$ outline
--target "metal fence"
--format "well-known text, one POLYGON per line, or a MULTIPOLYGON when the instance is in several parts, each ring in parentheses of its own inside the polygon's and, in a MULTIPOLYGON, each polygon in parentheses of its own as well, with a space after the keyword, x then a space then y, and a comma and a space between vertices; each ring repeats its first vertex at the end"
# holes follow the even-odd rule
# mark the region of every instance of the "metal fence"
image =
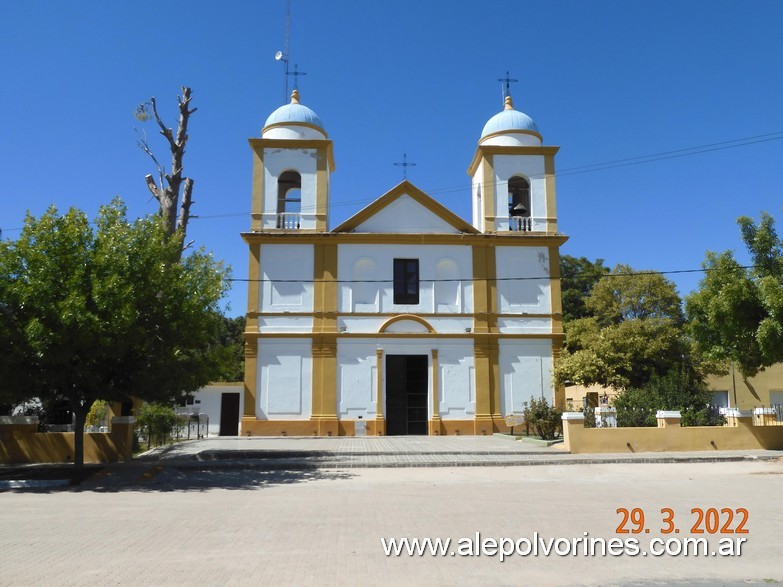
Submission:
POLYGON ((783 404, 773 404, 769 406, 754 407, 753 412, 753 426, 783 426, 783 404))
POLYGON ((176 412, 179 423, 174 427, 173 436, 178 439, 199 439, 208 437, 209 431, 209 415, 198 412, 195 408, 188 406, 177 408, 176 412))

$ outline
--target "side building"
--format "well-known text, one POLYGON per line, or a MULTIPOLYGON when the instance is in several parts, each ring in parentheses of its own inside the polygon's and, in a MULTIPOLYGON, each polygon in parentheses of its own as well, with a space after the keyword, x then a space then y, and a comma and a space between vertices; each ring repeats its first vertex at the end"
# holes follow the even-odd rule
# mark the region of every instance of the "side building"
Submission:
POLYGON ((558 147, 545 146, 533 120, 514 109, 510 95, 505 100, 504 109, 485 124, 470 168, 473 218, 470 224, 405 180, 343 223, 330 230, 329 217, 330 174, 334 169, 333 146, 317 114, 300 103, 296 89, 290 103, 270 114, 259 138, 249 139, 254 157, 250 232, 241 234, 250 251, 243 415, 240 426, 242 435, 398 435, 489 434, 507 429, 503 417, 520 412, 532 397, 563 403, 563 391, 553 387, 552 366, 563 340, 559 272, 559 247, 567 239, 557 231, 554 160, 558 147))

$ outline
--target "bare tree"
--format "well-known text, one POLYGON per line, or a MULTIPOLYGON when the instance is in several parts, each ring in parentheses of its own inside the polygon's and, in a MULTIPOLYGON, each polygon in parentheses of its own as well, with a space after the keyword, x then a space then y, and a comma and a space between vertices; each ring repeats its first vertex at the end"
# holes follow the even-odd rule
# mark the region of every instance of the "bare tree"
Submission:
POLYGON ((146 139, 146 135, 139 134, 137 145, 153 160, 157 168, 158 179, 157 183, 152 174, 145 175, 148 188, 159 204, 168 236, 176 236, 181 240, 180 253, 186 248, 185 237, 192 203, 193 179, 183 175, 183 158, 188 137, 187 129, 190 116, 197 111, 197 108, 189 109, 192 93, 191 88, 183 86, 177 99, 180 113, 176 134, 164 124, 157 110, 155 97, 151 97, 149 102, 139 106, 136 111, 136 117, 141 121, 153 118, 159 127, 161 135, 167 140, 171 158, 171 167, 169 173, 155 156, 146 139))

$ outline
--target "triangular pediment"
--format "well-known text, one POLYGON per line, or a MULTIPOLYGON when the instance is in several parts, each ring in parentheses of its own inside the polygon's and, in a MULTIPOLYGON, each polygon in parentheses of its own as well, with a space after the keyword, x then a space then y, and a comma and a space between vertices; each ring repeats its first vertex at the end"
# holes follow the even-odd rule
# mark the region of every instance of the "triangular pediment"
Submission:
POLYGON ((333 232, 423 234, 444 234, 477 233, 476 229, 411 183, 407 179, 337 227, 333 232))

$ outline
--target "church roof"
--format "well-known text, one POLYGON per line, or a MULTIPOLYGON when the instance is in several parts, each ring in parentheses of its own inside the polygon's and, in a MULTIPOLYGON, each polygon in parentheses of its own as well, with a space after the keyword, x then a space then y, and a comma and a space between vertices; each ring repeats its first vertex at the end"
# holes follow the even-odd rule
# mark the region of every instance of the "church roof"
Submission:
POLYGON ((428 233, 468 233, 475 234, 479 231, 408 181, 406 179, 334 229, 334 232, 428 233))
POLYGON ((490 118, 483 128, 481 139, 490 135, 502 132, 524 132, 533 133, 540 136, 538 128, 534 121, 528 115, 513 109, 513 104, 510 95, 505 98, 505 106, 504 110, 490 118))
POLYGON ((264 130, 271 126, 276 125, 303 124, 316 127, 323 131, 323 124, 317 114, 311 109, 299 103, 299 94, 298 90, 294 90, 291 96, 291 102, 275 110, 267 119, 264 126, 264 130))

